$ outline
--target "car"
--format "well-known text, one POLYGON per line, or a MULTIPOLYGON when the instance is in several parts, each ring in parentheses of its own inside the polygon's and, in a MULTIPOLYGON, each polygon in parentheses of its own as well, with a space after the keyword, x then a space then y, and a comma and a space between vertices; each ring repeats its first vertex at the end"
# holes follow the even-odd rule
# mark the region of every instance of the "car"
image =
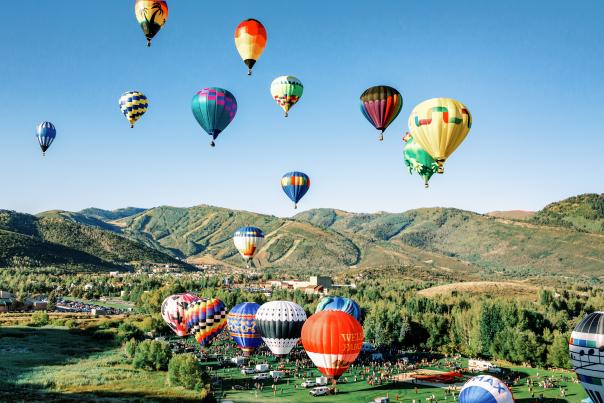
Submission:
POLYGON ((243 374, 246 375, 250 374, 254 374, 256 372, 254 368, 248 367, 246 367, 241 370, 242 375, 243 374))
POLYGON ((368 403, 390 403, 389 397, 378 397, 372 401, 368 403))
POLYGON ((328 395, 330 394, 330 390, 329 388, 325 386, 320 386, 322 387, 316 387, 310 390, 309 393, 311 395, 314 397, 328 395))
POLYGON ((269 373, 260 373, 255 375, 254 375, 252 379, 257 380, 270 379, 271 377, 269 373))
POLYGON ((241 385, 233 385, 232 388, 234 390, 246 390, 245 386, 241 385))
POLYGON ((302 382, 301 386, 304 388, 314 387, 316 386, 316 382, 310 379, 308 379, 303 382, 302 382))
POLYGON ((274 370, 269 372, 270 376, 275 379, 280 379, 284 377, 285 377, 285 373, 282 371, 274 370))

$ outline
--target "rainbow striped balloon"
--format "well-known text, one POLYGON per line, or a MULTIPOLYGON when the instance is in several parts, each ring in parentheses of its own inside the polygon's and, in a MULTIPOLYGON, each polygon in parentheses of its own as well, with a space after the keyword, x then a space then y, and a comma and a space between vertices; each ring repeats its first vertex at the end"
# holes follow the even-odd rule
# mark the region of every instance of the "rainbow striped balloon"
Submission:
POLYGON ((187 333, 194 336, 201 347, 206 347, 210 346, 215 337, 226 327, 226 319, 227 309, 224 303, 220 300, 216 298, 207 299, 206 297, 190 303, 185 313, 185 321, 187 328, 187 333))
POLYGON ((376 129, 380 131, 379 140, 383 140, 383 133, 399 114, 403 105, 403 99, 398 90, 388 86, 375 86, 369 88, 363 92, 360 98, 360 107, 361 111, 365 117, 376 129))

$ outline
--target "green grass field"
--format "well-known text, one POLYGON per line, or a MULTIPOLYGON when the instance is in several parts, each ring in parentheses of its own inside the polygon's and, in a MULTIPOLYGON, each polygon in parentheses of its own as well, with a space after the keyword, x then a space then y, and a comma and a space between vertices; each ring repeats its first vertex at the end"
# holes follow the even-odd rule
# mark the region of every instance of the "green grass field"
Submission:
MULTIPOLYGON (((106 401, 199 401, 199 395, 195 392, 167 385, 166 372, 152 372, 135 369, 124 363, 121 350, 111 338, 101 338, 79 330, 70 330, 60 327, 31 328, 27 327, 0 327, 0 401, 10 400, 35 401, 87 401, 99 399, 106 401)), ((271 389, 272 381, 264 381, 264 390, 233 390, 232 385, 254 384, 251 375, 242 375, 237 368, 219 369, 215 362, 207 362, 208 369, 222 380, 222 387, 217 388, 217 394, 223 394, 223 398, 238 402, 309 402, 314 401, 341 402, 369 402, 376 397, 389 395, 393 402, 398 393, 400 402, 424 401, 434 393, 438 401, 444 401, 444 389, 420 386, 417 394, 412 385, 401 382, 372 386, 362 379, 353 383, 354 374, 345 374, 350 382, 337 385, 338 395, 315 397, 310 396, 307 389, 296 388, 306 377, 297 378, 291 377, 278 382, 276 395, 271 389)), ((545 375, 575 379, 570 371, 556 372, 515 367, 512 370, 521 372, 522 386, 512 387, 517 402, 532 402, 526 386, 526 376, 536 379, 545 375)), ((545 390, 535 386, 535 397, 543 393, 548 402, 580 402, 586 395, 581 386, 571 381, 563 381, 562 385, 568 390, 566 400, 560 399, 558 389, 545 390)), ((321 374, 315 370, 309 370, 311 379, 321 374)), ((271 367, 275 367, 276 360, 269 360, 271 367)), ((255 359, 265 362, 264 357, 255 359)))

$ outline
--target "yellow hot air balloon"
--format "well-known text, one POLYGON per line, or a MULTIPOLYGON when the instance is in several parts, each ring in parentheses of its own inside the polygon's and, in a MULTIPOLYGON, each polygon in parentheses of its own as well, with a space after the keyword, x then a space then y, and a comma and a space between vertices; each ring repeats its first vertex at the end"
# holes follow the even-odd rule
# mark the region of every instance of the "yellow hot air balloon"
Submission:
POLYGON ((437 162, 439 174, 444 172, 443 163, 453 153, 466 137, 471 127, 472 121, 471 114, 464 104, 450 98, 434 98, 422 102, 416 106, 410 114, 408 123, 411 134, 416 142, 437 162))

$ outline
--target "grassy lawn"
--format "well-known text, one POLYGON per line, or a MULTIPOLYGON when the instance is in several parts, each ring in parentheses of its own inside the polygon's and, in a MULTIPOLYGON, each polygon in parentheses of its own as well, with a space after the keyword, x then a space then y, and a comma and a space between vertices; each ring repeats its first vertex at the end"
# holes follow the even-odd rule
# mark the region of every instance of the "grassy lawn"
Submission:
MULTIPOLYGON (((35 328, 15 327, 0 327, 0 401, 11 400, 36 401, 87 401, 100 398, 104 401, 192 401, 200 399, 196 392, 169 386, 166 381, 166 373, 138 370, 123 362, 121 350, 112 339, 94 336, 81 330, 68 330, 62 327, 51 327, 35 328)), ((338 384, 338 394, 334 396, 314 397, 310 396, 307 389, 296 388, 307 376, 300 378, 289 377, 278 382, 276 395, 271 389, 272 381, 264 381, 264 390, 232 390, 233 385, 255 384, 251 375, 242 375, 238 368, 219 368, 215 362, 204 363, 214 376, 218 376, 222 381, 223 397, 238 402, 313 402, 317 401, 362 403, 371 401, 376 397, 388 395, 394 403, 397 393, 400 401, 411 403, 413 399, 423 402, 433 394, 440 401, 444 401, 445 394, 443 389, 418 385, 417 394, 412 384, 399 382, 371 386, 363 379, 353 383, 354 373, 346 373, 349 383, 338 384)), ((571 371, 555 372, 517 367, 510 368, 520 373, 521 383, 512 388, 517 402, 532 402, 526 383, 528 376, 536 380, 545 375, 568 379, 561 382, 567 390, 566 400, 560 399, 558 389, 545 390, 535 385, 535 398, 542 394, 550 402, 578 402, 586 396, 581 385, 573 382, 574 375, 571 371)), ((320 372, 309 368, 309 378, 320 376, 320 372)), ((268 358, 272 368, 276 368, 276 360, 268 358)), ((254 357, 259 362, 266 362, 266 357, 254 357)), ((216 346, 209 350, 219 351, 216 346)))

